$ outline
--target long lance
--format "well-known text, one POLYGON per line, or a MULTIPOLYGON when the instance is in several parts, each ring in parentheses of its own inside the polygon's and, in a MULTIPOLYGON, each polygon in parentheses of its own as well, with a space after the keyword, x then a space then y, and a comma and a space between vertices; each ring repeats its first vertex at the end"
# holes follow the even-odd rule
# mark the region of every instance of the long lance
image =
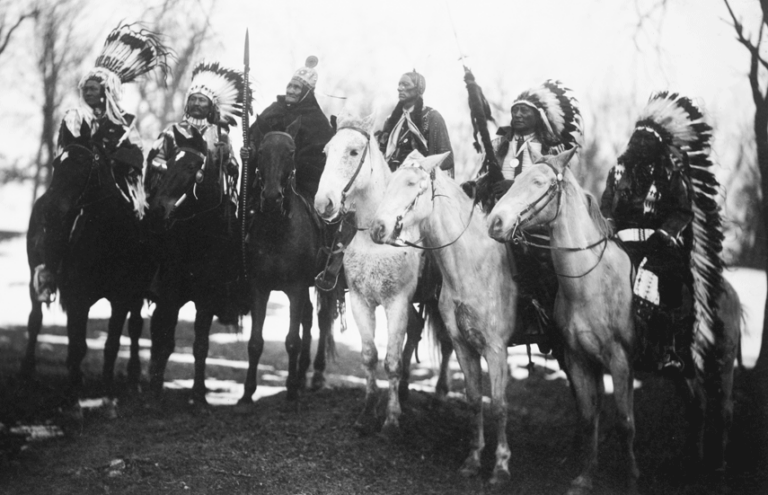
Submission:
POLYGON ((471 70, 463 61, 467 58, 464 54, 449 5, 446 0, 445 5, 459 55, 459 60, 462 64, 465 72, 464 78, 468 94, 468 100, 473 128, 474 146, 477 152, 482 151, 476 135, 480 134, 480 139, 485 156, 480 172, 489 172, 490 177, 493 182, 502 179, 499 166, 496 159, 487 123, 488 119, 493 121, 490 108, 481 88, 476 82, 471 70))
POLYGON ((241 172, 241 186, 240 203, 239 207, 241 224, 241 257, 243 274, 247 279, 246 246, 247 214, 246 210, 247 204, 248 180, 248 164, 250 156, 249 142, 249 119, 250 105, 249 82, 249 32, 246 28, 244 51, 243 90, 242 100, 243 104, 242 120, 243 140, 243 151, 242 156, 243 162, 241 172))

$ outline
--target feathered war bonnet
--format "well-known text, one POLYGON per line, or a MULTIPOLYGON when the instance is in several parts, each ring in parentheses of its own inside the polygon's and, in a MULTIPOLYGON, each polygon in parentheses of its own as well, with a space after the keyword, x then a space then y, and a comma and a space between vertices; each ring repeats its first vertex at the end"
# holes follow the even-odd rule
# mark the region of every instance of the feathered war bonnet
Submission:
POLYGON ((95 67, 83 76, 80 81, 78 87, 81 91, 82 100, 82 89, 88 80, 96 80, 103 86, 106 100, 106 115, 113 122, 122 125, 126 124, 120 104, 123 92, 122 84, 132 82, 156 67, 160 67, 165 75, 167 68, 167 59, 171 52, 162 43, 159 35, 142 28, 137 29, 135 24, 121 24, 108 35, 101 52, 96 60, 95 67))
POLYGON ((520 105, 526 105, 537 111, 548 131, 567 149, 582 145, 583 136, 582 119, 578 104, 570 89, 565 87, 559 80, 547 80, 539 87, 525 91, 516 98, 510 108, 520 105))
MULTIPOLYGON (((190 95, 199 93, 209 98, 222 119, 230 125, 237 125, 237 118, 242 117, 244 105, 243 99, 244 77, 241 71, 224 67, 217 62, 204 62, 197 63, 193 70, 191 84, 186 94, 187 101, 190 95)), ((252 92, 249 86, 247 97, 250 103, 252 92)))
MULTIPOLYGON (((693 277, 694 299, 694 308, 696 316, 696 326, 694 336, 694 348, 697 365, 701 365, 702 351, 714 341, 714 333, 718 325, 722 325, 716 314, 718 299, 723 290, 722 275, 723 262, 721 256, 723 235, 720 211, 716 198, 720 185, 711 170, 710 147, 712 128, 706 121, 701 110, 687 97, 664 91, 652 94, 647 105, 641 112, 635 127, 632 137, 640 133, 647 133, 657 140, 669 157, 667 164, 684 173, 688 180, 692 199, 693 221, 690 265, 693 277)), ((632 151, 633 139, 631 138, 626 154, 632 151)))

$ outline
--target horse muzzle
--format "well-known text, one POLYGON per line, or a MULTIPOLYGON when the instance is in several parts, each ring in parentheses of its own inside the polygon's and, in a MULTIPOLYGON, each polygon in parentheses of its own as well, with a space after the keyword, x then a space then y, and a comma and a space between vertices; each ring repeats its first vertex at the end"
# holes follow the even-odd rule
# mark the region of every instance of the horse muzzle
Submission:
POLYGON ((488 233, 490 237, 499 242, 508 242, 512 240, 514 233, 518 230, 519 222, 519 218, 515 218, 514 222, 507 224, 502 216, 492 212, 487 221, 488 233))

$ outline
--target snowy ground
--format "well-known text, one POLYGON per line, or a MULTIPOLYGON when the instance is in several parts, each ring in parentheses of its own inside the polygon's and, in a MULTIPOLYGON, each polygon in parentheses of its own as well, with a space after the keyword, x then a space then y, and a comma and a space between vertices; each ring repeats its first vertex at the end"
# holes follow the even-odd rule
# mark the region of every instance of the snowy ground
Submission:
MULTIPOLYGON (((0 186, 0 231, 21 233, 19 235, 0 243, 0 350, 7 338, 2 335, 11 326, 25 325, 30 307, 28 292, 29 275, 25 249, 25 233, 29 216, 28 192, 16 184, 0 186)), ((746 329, 742 345, 744 360, 747 367, 753 366, 759 352, 763 319, 763 306, 766 296, 766 277, 763 271, 744 269, 727 270, 726 276, 736 289, 746 310, 746 329)), ((265 340, 283 342, 288 324, 288 300, 282 293, 273 293, 270 304, 277 311, 271 311, 265 323, 265 340)), ((510 348, 510 368, 515 379, 525 379, 529 372, 523 366, 527 361, 524 347, 510 348)), ((360 349, 360 339, 352 316, 348 311, 347 318, 348 330, 342 333, 336 328, 336 340, 354 349, 360 349)), ((66 325, 66 316, 58 304, 53 304, 44 311, 44 325, 66 325)), ((245 317, 242 334, 212 334, 212 341, 224 341, 241 340, 245 346, 250 334, 250 317, 245 317)), ((376 340, 380 355, 384 357, 386 350, 386 330, 383 310, 378 309, 376 340)), ((91 310, 91 318, 108 318, 110 314, 109 304, 102 299, 91 310)), ((66 337, 41 335, 41 343, 52 345, 66 345, 66 337)), ((194 321, 194 306, 189 304, 182 309, 180 319, 194 321)), ((434 366, 434 358, 423 345, 420 355, 426 366, 434 366)), ((221 363, 209 361, 209 365, 230 366, 236 368, 247 368, 247 362, 243 361, 221 363)), ((552 359, 534 358, 537 364, 556 369, 556 364, 552 359)), ((177 352, 172 359, 183 363, 190 361, 192 356, 177 352)), ((89 347, 94 350, 103 346, 103 338, 89 340, 89 347)), ((242 385, 229 384, 235 397, 242 393, 242 385)), ((143 359, 148 358, 149 339, 145 338, 141 343, 145 349, 143 359)), ((230 397, 211 398, 212 402, 230 402, 230 397)), ((172 383, 167 386, 190 387, 188 383, 172 383)), ((151 308, 144 306, 144 317, 151 315, 151 308)), ((221 389, 222 384, 210 384, 209 388, 221 389)), ((456 372, 459 368, 454 359, 452 367, 456 372)), ((259 387, 260 392, 271 393, 265 388, 259 387)), ((606 384, 608 391, 612 389, 609 379, 606 384)), ((351 381, 360 380, 348 376, 351 381)), ((124 344, 129 343, 124 336, 124 344)))

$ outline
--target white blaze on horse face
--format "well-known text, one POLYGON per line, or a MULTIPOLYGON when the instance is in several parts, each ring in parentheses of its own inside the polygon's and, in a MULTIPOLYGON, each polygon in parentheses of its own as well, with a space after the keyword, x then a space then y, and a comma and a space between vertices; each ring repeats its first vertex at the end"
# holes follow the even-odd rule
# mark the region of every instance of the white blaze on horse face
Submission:
MULTIPOLYGON (((351 129, 340 129, 325 147, 326 161, 315 198, 315 209, 324 219, 332 219, 339 215, 342 201, 342 192, 347 185, 357 169, 363 156, 367 142, 363 134, 351 129)), ((359 181, 363 182, 368 179, 361 172, 350 187, 347 193, 348 198, 352 195, 359 181)), ((345 201, 345 208, 350 209, 349 201, 345 201)))

